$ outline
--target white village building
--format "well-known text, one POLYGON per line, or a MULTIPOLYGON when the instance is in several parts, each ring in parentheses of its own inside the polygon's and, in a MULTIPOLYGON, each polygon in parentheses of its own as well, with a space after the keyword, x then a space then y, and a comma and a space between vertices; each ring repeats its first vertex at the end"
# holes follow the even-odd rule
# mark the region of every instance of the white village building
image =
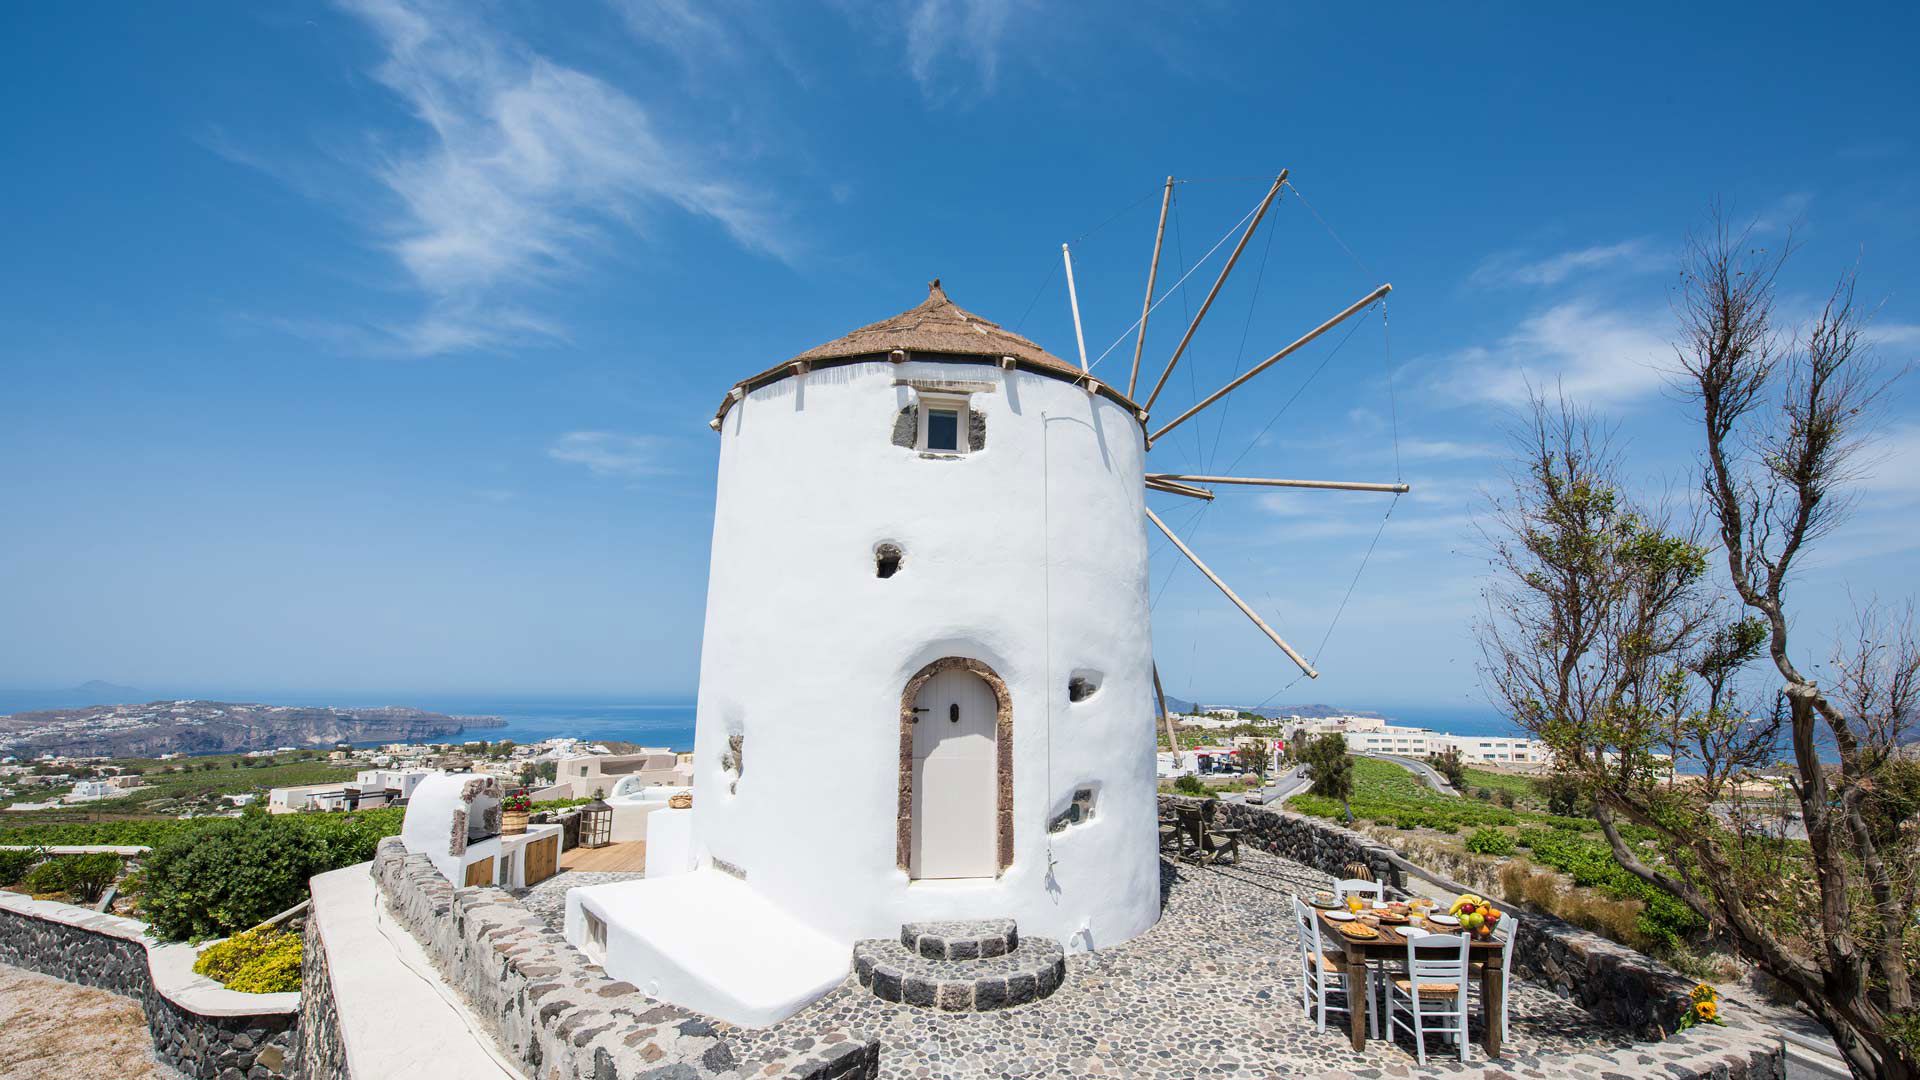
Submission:
POLYGON ((743 1024, 765 1024, 790 1013, 842 980, 856 939, 897 938, 908 921, 1015 918, 1022 939, 1053 938, 1074 949, 1109 947, 1142 932, 1159 917, 1143 425, 1134 403, 1028 340, 954 306, 935 281, 919 307, 802 354, 737 384, 716 415, 720 460, 694 755, 692 828, 698 869, 672 877, 574 889, 568 894, 567 937, 647 993, 743 1024))

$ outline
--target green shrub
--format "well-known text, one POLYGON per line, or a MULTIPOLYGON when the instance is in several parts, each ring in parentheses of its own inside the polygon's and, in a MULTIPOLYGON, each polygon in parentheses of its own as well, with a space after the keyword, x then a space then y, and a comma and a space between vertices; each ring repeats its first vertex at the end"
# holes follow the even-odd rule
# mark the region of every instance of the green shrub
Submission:
POLYGON ((1467 850, 1474 853, 1501 856, 1513 855, 1518 847, 1513 837, 1497 829, 1489 828, 1480 828, 1471 833, 1465 843, 1467 850))
POLYGON ((155 846, 147 861, 142 906, 157 936, 169 940, 199 939, 228 935, 251 927, 307 899, 307 881, 313 875, 370 859, 378 839, 399 827, 400 812, 397 808, 387 817, 384 810, 359 814, 249 815, 236 819, 223 819, 191 832, 176 835, 155 846))
POLYGON ((65 887, 71 899, 77 903, 90 904, 97 902, 120 874, 125 861, 119 856, 109 853, 89 853, 65 857, 65 887))
POLYGON ((21 881, 32 866, 42 858, 42 852, 36 849, 23 850, 17 849, 0 849, 0 886, 12 885, 21 881))
POLYGON ((205 949, 194 964, 194 970, 236 991, 252 993, 271 993, 299 990, 302 944, 299 934, 278 931, 245 931, 205 949))
POLYGON ((67 871, 63 860, 56 857, 46 859, 33 866, 21 879, 19 884, 26 892, 36 895, 45 895, 65 892, 67 888, 67 871))
POLYGON ((1209 792, 1206 786, 1197 776, 1187 774, 1176 778, 1172 785, 1175 791, 1185 795, 1204 796, 1209 792))
POLYGON ((118 876, 123 864, 122 857, 108 853, 90 853, 49 857, 36 864, 21 877, 19 884, 27 891, 36 895, 64 894, 75 903, 91 904, 97 900, 118 876))

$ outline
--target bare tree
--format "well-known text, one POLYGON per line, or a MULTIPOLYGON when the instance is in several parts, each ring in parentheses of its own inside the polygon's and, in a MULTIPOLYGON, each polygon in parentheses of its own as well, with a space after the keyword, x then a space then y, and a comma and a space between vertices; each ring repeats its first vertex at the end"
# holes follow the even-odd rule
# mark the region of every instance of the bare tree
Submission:
POLYGON ((1915 1080, 1920 1034, 1910 975, 1920 944, 1915 915, 1920 780, 1898 756, 1920 704, 1920 656, 1910 623, 1867 603, 1832 655, 1833 685, 1823 686, 1806 673, 1792 639, 1787 587, 1806 552, 1840 522, 1886 378, 1867 361, 1851 275, 1843 277, 1819 315, 1798 336, 1785 333, 1774 317, 1774 284, 1787 252, 1759 251, 1718 217, 1690 246, 1678 300, 1682 389, 1703 422, 1702 501, 1709 547, 1700 530, 1630 506, 1595 422, 1537 402, 1523 472, 1491 528, 1497 577, 1479 633, 1488 683, 1517 719, 1553 746, 1559 767, 1580 780, 1619 864, 1682 901, 1737 950, 1792 991, 1831 1033, 1856 1076, 1915 1080), (1783 750, 1791 757, 1784 770, 1807 833, 1804 844, 1762 824, 1748 795, 1783 750), (1776 677, 1772 693, 1742 695, 1740 671, 1764 657, 1776 677), (1705 570, 1717 546, 1732 594, 1722 601, 1705 570), (1656 840, 1641 846, 1622 833, 1628 822, 1656 840), (1698 775, 1675 776, 1679 762, 1698 775))

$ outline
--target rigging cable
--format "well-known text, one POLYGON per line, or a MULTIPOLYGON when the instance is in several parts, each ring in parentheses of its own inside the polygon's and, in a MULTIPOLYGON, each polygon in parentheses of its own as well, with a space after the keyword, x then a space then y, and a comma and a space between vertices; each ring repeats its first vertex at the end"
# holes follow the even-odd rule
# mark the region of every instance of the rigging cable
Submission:
MULTIPOLYGON (((1261 291, 1273 241, 1278 229, 1278 219, 1270 229, 1252 294, 1249 300, 1246 320, 1243 325, 1243 334, 1237 351, 1235 364, 1236 372, 1240 371, 1246 357, 1245 348, 1261 291)), ((1222 402, 1222 409, 1213 446, 1202 465, 1202 473, 1211 472, 1210 463, 1216 460, 1233 399, 1230 394, 1222 402)))

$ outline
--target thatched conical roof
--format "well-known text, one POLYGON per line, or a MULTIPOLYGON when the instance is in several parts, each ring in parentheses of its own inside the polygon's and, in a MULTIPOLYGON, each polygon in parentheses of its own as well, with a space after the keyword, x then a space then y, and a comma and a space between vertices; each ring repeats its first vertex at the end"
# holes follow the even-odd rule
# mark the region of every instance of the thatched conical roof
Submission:
MULTIPOLYGON (((938 278, 928 284, 928 296, 922 303, 895 316, 865 326, 809 350, 736 384, 735 392, 749 391, 813 367, 867 360, 958 360, 1001 364, 1096 387, 1096 391, 1125 405, 1131 413, 1138 408, 1119 392, 1091 378, 1077 366, 1054 355, 1031 340, 957 306, 946 294, 938 278)), ((732 393, 721 405, 715 419, 724 416, 736 398, 732 393)))
POLYGON ((910 354, 998 357, 1008 356, 1075 377, 1081 374, 1079 368, 1051 354, 1032 341, 959 307, 948 297, 937 278, 929 283, 927 300, 904 313, 870 324, 798 355, 793 361, 814 361, 860 356, 884 355, 903 349, 910 354))

